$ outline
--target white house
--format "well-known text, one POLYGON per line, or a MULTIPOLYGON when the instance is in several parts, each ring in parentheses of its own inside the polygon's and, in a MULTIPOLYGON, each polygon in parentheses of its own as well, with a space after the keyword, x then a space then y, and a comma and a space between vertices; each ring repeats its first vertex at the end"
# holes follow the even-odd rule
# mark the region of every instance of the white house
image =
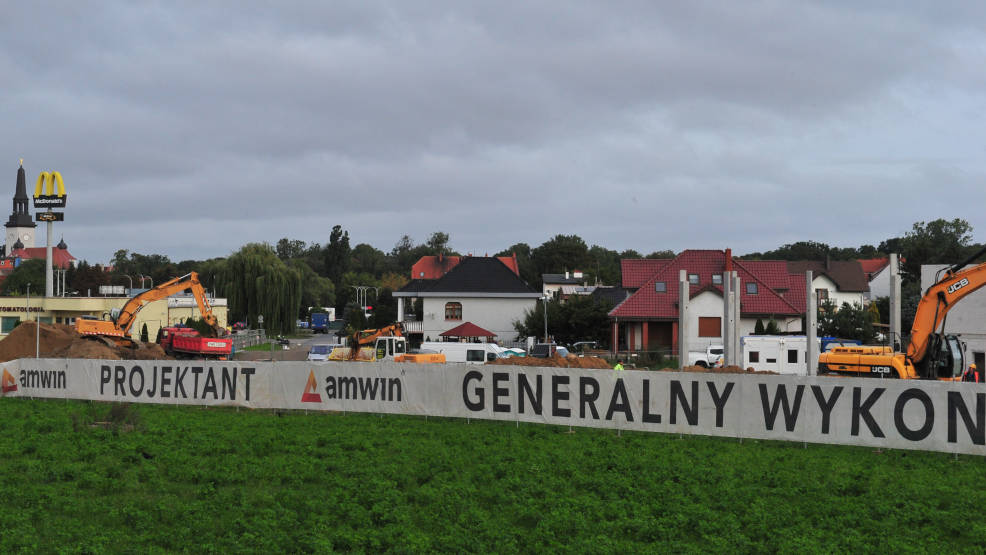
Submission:
POLYGON ((432 280, 424 279, 414 280, 393 295, 398 301, 398 320, 402 322, 407 333, 425 341, 438 341, 440 334, 468 321, 494 333, 499 341, 514 341, 517 335, 513 323, 524 318, 525 312, 537 308, 537 301, 543 294, 532 289, 510 268, 495 257, 463 257, 459 263, 440 278, 432 280), (420 321, 404 321, 405 303, 416 298, 422 298, 422 312, 420 321))

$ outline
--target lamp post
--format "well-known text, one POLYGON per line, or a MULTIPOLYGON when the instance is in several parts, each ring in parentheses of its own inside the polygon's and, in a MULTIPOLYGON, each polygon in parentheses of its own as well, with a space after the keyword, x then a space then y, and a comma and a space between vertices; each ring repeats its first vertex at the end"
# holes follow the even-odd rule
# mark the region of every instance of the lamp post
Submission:
POLYGON ((126 274, 122 274, 123 276, 128 278, 130 286, 127 293, 127 296, 130 296, 130 292, 132 291, 132 277, 126 274))

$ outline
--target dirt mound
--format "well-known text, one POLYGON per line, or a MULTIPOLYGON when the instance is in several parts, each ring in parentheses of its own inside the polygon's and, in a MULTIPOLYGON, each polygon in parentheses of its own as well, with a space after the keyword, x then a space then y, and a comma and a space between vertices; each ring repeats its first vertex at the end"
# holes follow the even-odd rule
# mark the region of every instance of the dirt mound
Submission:
POLYGON ((746 369, 738 366, 731 366, 708 368, 696 365, 692 366, 687 366, 680 370, 673 368, 665 368, 660 370, 675 372, 679 371, 701 373, 743 374, 777 375, 777 372, 767 371, 759 371, 755 370, 751 367, 746 369))
POLYGON ((100 341, 82 338, 71 326, 60 324, 41 324, 39 329, 34 322, 24 322, 19 325, 5 338, 0 343, 0 362, 23 358, 33 358, 37 350, 42 358, 71 358, 137 360, 170 359, 159 345, 139 342, 136 349, 111 347, 100 341))
POLYGON ((556 354, 549 358, 525 357, 517 357, 499 358, 486 364, 537 367, 583 368, 595 369, 610 369, 611 367, 605 359, 590 356, 580 357, 570 354, 566 358, 556 354))

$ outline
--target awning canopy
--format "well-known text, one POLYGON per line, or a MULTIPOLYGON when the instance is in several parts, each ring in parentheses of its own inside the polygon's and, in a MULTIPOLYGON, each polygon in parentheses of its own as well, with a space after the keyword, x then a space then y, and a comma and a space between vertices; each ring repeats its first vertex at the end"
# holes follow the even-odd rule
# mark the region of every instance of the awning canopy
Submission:
POLYGON ((492 338, 497 335, 470 322, 466 322, 440 334, 441 337, 477 338, 492 338))

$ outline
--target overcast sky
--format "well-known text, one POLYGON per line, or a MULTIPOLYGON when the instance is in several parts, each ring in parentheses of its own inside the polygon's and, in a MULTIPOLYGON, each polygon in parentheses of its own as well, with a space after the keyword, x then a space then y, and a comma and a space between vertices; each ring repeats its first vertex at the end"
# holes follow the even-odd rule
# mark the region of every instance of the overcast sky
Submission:
POLYGON ((915 221, 962 217, 974 225, 976 242, 986 242, 985 3, 829 2, 468 2, 464 1, 358 2, 21 2, 5 4, 0 21, 0 184, 7 182, 3 217, 10 212, 18 158, 24 158, 30 189, 40 170, 60 170, 70 197, 65 222, 54 225, 76 257, 105 263, 116 249, 165 254, 176 261, 228 255, 247 242, 292 238, 325 244, 335 223, 350 231, 352 245, 363 242, 388 252, 404 233, 420 244, 435 230, 446 231, 456 251, 491 254, 520 241, 535 247, 556 234, 578 234, 590 244, 641 251, 731 247, 737 253, 764 250, 805 239, 841 246, 871 245, 906 232, 915 221))

